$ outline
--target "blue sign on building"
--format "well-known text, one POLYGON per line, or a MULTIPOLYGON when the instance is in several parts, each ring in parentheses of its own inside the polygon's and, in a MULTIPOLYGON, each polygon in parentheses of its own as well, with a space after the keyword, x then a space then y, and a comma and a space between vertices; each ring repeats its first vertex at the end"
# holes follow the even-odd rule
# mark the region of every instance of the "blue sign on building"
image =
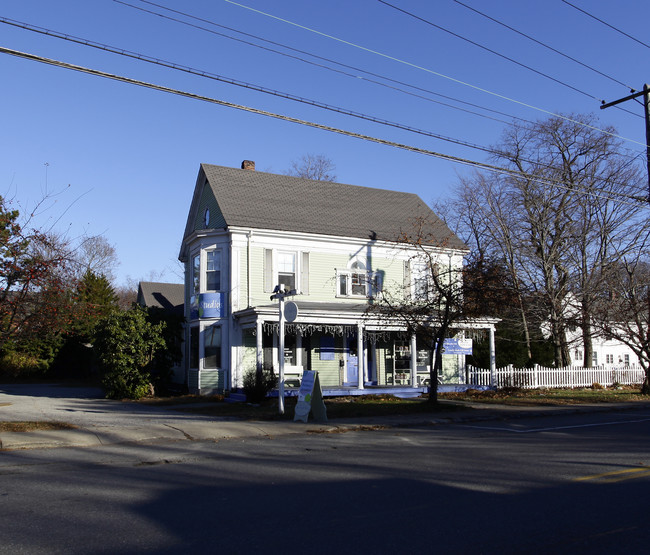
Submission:
POLYGON ((204 293, 191 297, 190 315, 190 319, 205 318, 221 318, 225 316, 226 306, 224 292, 219 292, 215 293, 204 293))
POLYGON ((460 338, 446 338, 444 341, 443 350, 443 354, 448 355, 472 355, 472 351, 473 343, 472 339, 460 338))

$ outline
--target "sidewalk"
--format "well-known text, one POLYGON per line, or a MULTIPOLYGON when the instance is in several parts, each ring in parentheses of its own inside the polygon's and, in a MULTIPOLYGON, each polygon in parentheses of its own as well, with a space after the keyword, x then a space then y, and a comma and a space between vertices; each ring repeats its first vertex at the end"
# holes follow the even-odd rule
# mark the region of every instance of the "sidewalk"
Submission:
POLYGON ((364 429, 421 426, 518 418, 529 416, 650 408, 650 403, 638 403, 586 405, 555 407, 517 407, 476 403, 463 403, 467 409, 437 414, 362 418, 335 419, 324 424, 287 421, 246 421, 234 418, 219 418, 200 416, 179 411, 179 407, 156 407, 104 399, 100 389, 52 384, 24 385, 0 385, 0 421, 43 421, 68 423, 75 429, 27 432, 0 432, 0 450, 34 449, 64 447, 91 447, 123 443, 151 443, 171 441, 217 441, 237 438, 270 437, 291 434, 344 432, 364 429))

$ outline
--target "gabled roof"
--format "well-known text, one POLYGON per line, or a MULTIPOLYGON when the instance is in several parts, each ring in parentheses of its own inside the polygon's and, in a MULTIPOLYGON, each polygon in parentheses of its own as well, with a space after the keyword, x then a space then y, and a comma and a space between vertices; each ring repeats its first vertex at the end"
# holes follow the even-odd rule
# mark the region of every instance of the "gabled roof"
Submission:
POLYGON ((184 312, 184 285, 180 284, 149 282, 139 282, 137 303, 142 306, 162 308, 168 312, 182 316, 184 312))
POLYGON ((226 228, 234 226, 368 239, 395 241, 404 233, 413 233, 414 222, 419 219, 426 222, 424 232, 431 243, 437 246, 467 250, 466 246, 433 212, 416 194, 300 178, 257 171, 202 164, 186 229, 185 238, 192 232, 199 200, 204 182, 210 188, 218 204, 226 228))

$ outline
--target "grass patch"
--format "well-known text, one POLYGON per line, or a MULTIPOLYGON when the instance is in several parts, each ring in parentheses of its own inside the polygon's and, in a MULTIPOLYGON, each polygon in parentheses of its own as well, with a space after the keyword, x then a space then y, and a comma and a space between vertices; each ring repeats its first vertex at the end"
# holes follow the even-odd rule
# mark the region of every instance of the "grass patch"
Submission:
MULTIPOLYGON (((141 401, 147 404, 161 406, 173 406, 176 410, 209 416, 222 417, 232 417, 249 420, 293 420, 296 402, 296 397, 285 398, 285 415, 279 415, 277 398, 268 398, 259 404, 238 403, 224 402, 223 396, 216 396, 217 398, 186 395, 172 398, 152 398, 141 401)), ((328 419, 419 414, 437 413, 453 411, 463 407, 449 402, 431 406, 425 398, 403 399, 390 395, 369 395, 363 396, 329 397, 324 399, 328 419)))
POLYGON ((76 427, 70 424, 59 422, 37 421, 10 421, 6 422, 0 422, 0 432, 22 432, 43 431, 47 431, 71 429, 76 429, 76 427))
MULTIPOLYGON (((496 391, 484 391, 472 390, 456 393, 439 393, 439 398, 442 402, 431 406, 426 397, 404 399, 389 395, 377 395, 330 397, 324 399, 328 419, 355 418, 424 414, 442 414, 460 410, 472 410, 464 402, 521 406, 564 406, 586 404, 650 401, 650 396, 641 395, 638 387, 621 386, 616 388, 553 389, 539 390, 507 389, 496 391)), ((236 418, 246 420, 293 420, 296 401, 295 397, 285 398, 285 415, 279 415, 277 398, 268 398, 259 404, 251 404, 240 402, 227 402, 223 395, 210 396, 185 395, 175 397, 153 398, 144 399, 138 402, 154 406, 167 406, 183 412, 207 416, 236 418)))
POLYGON ((559 406, 587 404, 634 402, 650 400, 649 396, 641 394, 639 387, 629 386, 619 386, 610 388, 554 389, 538 389, 534 390, 514 389, 506 389, 494 391, 480 391, 471 389, 465 392, 439 394, 439 398, 455 401, 467 401, 484 403, 501 404, 512 406, 540 406, 544 405, 559 406))

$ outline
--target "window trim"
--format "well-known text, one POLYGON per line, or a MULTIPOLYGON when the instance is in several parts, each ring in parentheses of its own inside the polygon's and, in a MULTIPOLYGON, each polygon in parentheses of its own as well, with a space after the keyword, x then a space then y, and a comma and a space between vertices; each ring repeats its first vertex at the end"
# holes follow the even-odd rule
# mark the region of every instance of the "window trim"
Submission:
POLYGON ((203 337, 202 353, 201 361, 202 369, 211 371, 218 370, 223 368, 223 327, 220 323, 216 323, 203 327, 202 331, 203 337), (207 354, 209 348, 218 349, 215 358, 216 366, 208 366, 205 362, 211 358, 207 354), (219 346, 208 345, 209 332, 218 331, 219 346))
POLYGON ((381 294, 382 288, 381 278, 382 272, 378 271, 368 271, 362 261, 354 260, 349 268, 341 269, 336 269, 336 298, 352 298, 363 299, 376 298, 381 294), (353 293, 353 287, 355 287, 353 280, 353 275, 363 275, 365 292, 363 294, 353 293), (353 268, 357 264, 363 266, 363 268, 353 268), (341 292, 343 283, 345 284, 345 292, 341 292), (345 276, 345 282, 341 281, 345 276))
POLYGON ((205 267, 205 271, 203 272, 205 280, 205 285, 204 292, 216 292, 223 291, 223 285, 222 281, 223 273, 223 254, 222 249, 216 248, 210 248, 205 250, 204 251, 205 267), (208 272, 219 272, 219 288, 213 289, 209 288, 208 272), (209 270, 208 255, 214 253, 218 255, 219 267, 217 270, 209 270))

